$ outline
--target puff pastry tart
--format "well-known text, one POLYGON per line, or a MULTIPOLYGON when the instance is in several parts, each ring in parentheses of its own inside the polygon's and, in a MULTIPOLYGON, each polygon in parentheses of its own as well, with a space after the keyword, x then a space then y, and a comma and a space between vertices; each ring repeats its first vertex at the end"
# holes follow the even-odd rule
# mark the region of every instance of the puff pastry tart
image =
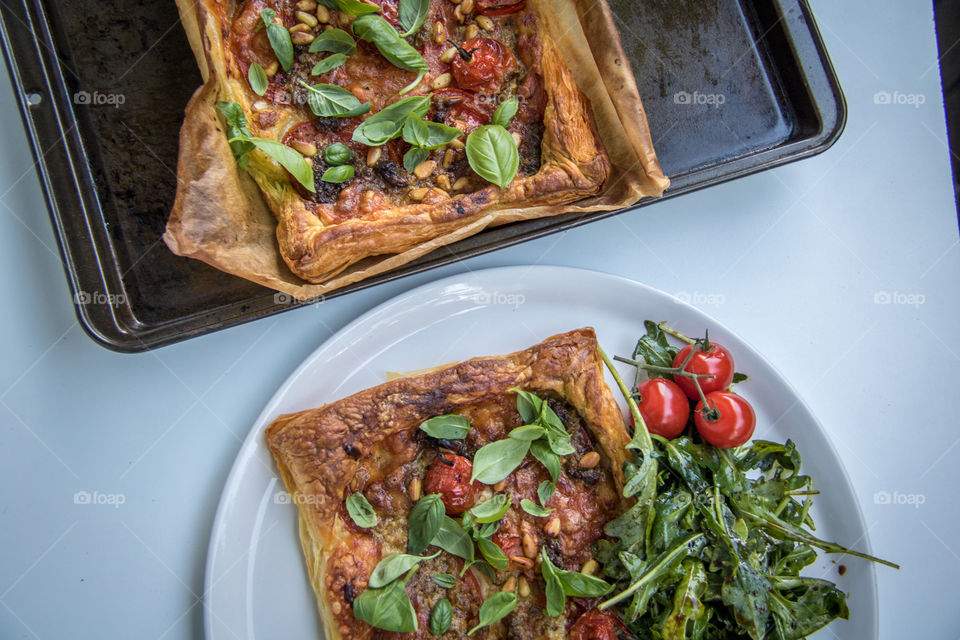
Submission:
POLYGON ((622 511, 622 470, 628 438, 620 410, 603 378, 603 367, 592 328, 556 335, 526 350, 499 357, 477 358, 413 377, 397 379, 319 408, 276 418, 265 433, 283 479, 299 510, 301 541, 327 639, 408 637, 551 638, 605 638, 614 633, 613 621, 594 608, 606 582, 590 576, 592 543, 603 537, 603 526, 622 511))
POLYGON ((311 283, 325 282, 363 259, 400 253, 466 226, 494 211, 510 211, 491 225, 560 212, 555 207, 598 193, 612 170, 590 108, 546 30, 541 28, 540 0, 239 0, 199 0, 196 9, 184 13, 200 23, 208 72, 216 78, 223 122, 237 158, 256 180, 278 221, 277 235, 281 256, 294 274, 311 283))

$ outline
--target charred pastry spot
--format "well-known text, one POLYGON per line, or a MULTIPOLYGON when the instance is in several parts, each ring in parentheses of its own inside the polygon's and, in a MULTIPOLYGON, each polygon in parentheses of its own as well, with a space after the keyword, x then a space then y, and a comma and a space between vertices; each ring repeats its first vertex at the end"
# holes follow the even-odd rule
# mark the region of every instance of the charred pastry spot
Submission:
POLYGON ((319 117, 315 120, 314 125, 319 131, 332 132, 338 132, 341 128, 341 118, 331 116, 329 117, 319 117))
POLYGON ((542 547, 553 564, 561 568, 565 568, 566 563, 563 556, 560 544, 556 538, 544 538, 542 541, 542 547))
POLYGON ((405 187, 409 185, 409 180, 401 172, 397 164, 391 161, 381 161, 373 168, 386 182, 395 187, 405 187))
POLYGON ((463 206, 461 202, 457 201, 456 203, 455 201, 454 207, 456 211, 459 215, 466 215, 466 211, 463 206))
POLYGON ((346 454, 353 458, 358 458, 361 454, 360 450, 355 447, 351 444, 347 443, 343 447, 346 454))
POLYGON ((314 186, 316 190, 316 194, 311 194, 313 200, 318 203, 325 204, 331 204, 337 202, 340 194, 346 183, 334 183, 322 181, 322 177, 325 167, 314 169, 314 186))
POLYGON ((348 582, 344 584, 342 589, 345 602, 349 605, 351 605, 357 596, 356 591, 352 583, 348 582))
POLYGON ((597 468, 585 469, 578 464, 574 464, 572 465, 565 465, 564 470, 568 476, 574 479, 579 480, 589 485, 594 485, 599 481, 600 475, 597 468))

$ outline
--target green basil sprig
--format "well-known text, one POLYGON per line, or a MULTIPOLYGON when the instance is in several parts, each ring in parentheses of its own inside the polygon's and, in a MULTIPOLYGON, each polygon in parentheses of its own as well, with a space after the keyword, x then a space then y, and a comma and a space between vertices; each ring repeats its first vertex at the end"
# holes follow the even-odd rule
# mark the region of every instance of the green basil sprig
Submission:
POLYGON ((307 89, 307 102, 312 112, 319 117, 353 117, 367 113, 370 109, 370 102, 361 103, 354 94, 336 85, 326 84, 309 85, 301 80, 300 84, 307 89))
POLYGON ((521 500, 521 508, 527 513, 536 517, 546 517, 553 513, 554 509, 543 507, 528 499, 525 498, 521 500))
POLYGON ((438 573, 430 576, 431 580, 439 586, 447 589, 452 588, 455 586, 457 579, 454 575, 447 573, 438 573))
POLYGON ((343 183, 353 178, 355 174, 355 168, 351 165, 340 165, 331 167, 325 170, 320 179, 325 182, 338 184, 343 183))
POLYGON ((402 129, 408 117, 415 116, 421 118, 426 114, 430 106, 430 98, 425 96, 414 96, 400 99, 368 117, 355 129, 352 137, 353 141, 370 146, 379 146, 401 135, 402 129))
POLYGON ((525 425, 515 428, 509 433, 509 437, 520 440, 534 441, 546 435, 546 431, 542 426, 530 424, 532 425, 525 425))
POLYGON ((351 28, 355 36, 375 45, 380 53, 392 64, 401 69, 418 73, 417 78, 410 84, 400 91, 401 96, 416 87, 429 70, 425 61, 418 51, 403 39, 394 27, 381 16, 371 14, 356 18, 351 24, 351 28))
POLYGON ((403 554, 392 554, 387 556, 380 561, 372 572, 368 582, 369 586, 373 588, 379 588, 387 585, 420 564, 421 562, 435 558, 441 553, 439 551, 434 554, 426 557, 422 556, 403 554))
POLYGON ((356 491, 346 499, 346 505, 348 513, 356 525, 362 528, 370 528, 375 526, 378 522, 378 518, 376 513, 372 506, 362 493, 356 491))
POLYGON ((494 624, 508 615, 516 608, 517 600, 515 593, 501 591, 492 595, 484 601, 480 608, 478 624, 467 633, 470 635, 481 628, 494 624))
POLYGON ((326 73, 337 67, 341 66, 346 62, 347 56, 342 53, 335 53, 322 59, 315 64, 310 73, 315 76, 326 73))
POLYGON ((465 439, 470 429, 470 421, 465 417, 453 414, 447 414, 428 419, 421 424, 419 428, 430 436, 439 439, 454 440, 465 439))
POLYGON ((342 29, 334 28, 323 32, 315 37, 309 48, 309 52, 313 53, 324 52, 328 52, 349 55, 353 54, 356 50, 356 43, 353 37, 348 33, 342 29))
POLYGON ((288 30, 280 24, 275 22, 276 13, 271 9, 263 9, 260 15, 262 22, 266 29, 268 39, 280 64, 284 71, 289 71, 293 64, 294 52, 293 45, 288 30))
POLYGON ((516 175, 519 167, 519 152, 510 133, 502 125, 485 125, 477 128, 468 135, 466 143, 466 153, 468 161, 471 167, 478 175, 504 189, 510 184, 516 175))
POLYGON ((469 510, 471 515, 476 522, 481 524, 492 523, 501 519, 509 509, 511 505, 511 498, 506 494, 501 493, 495 495, 490 499, 480 503, 469 510))
POLYGON ((559 616, 563 612, 565 604, 565 597, 598 597, 606 594, 613 590, 614 586, 599 578, 578 572, 560 569, 554 565, 547 554, 545 549, 541 549, 541 573, 546 583, 547 615, 551 617, 559 616))
POLYGON ((520 465, 530 448, 530 441, 507 438, 483 446, 475 453, 472 470, 471 483, 476 480, 486 484, 495 484, 504 479, 520 465))
POLYGON ((227 126, 227 137, 231 140, 230 147, 239 167, 243 170, 247 170, 249 158, 247 154, 256 147, 251 143, 242 139, 253 136, 247 127, 248 123, 242 108, 238 103, 230 101, 222 101, 217 104, 217 110, 224 116, 227 126))
POLYGON ((497 569, 503 571, 507 570, 510 561, 500 546, 493 542, 488 538, 483 537, 476 540, 477 547, 485 561, 497 569))
POLYGON ((352 161, 355 155, 353 151, 346 145, 339 142, 331 144, 324 148, 323 153, 323 157, 324 161, 333 166, 343 165, 352 161))
POLYGON ((418 165, 426 161, 429 157, 431 151, 417 147, 412 147, 403 155, 403 166, 409 173, 413 173, 418 165))
POLYGON ((299 152, 281 143, 271 140, 256 137, 244 136, 237 136, 229 140, 229 142, 242 141, 250 143, 268 155, 282 166, 306 189, 311 192, 315 192, 313 169, 299 152))
POLYGON ((355 0, 331 0, 338 10, 349 15, 358 16, 375 13, 380 11, 380 7, 355 0))
POLYGON ((542 481, 538 487, 538 497, 541 505, 545 506, 556 490, 556 486, 554 482, 542 481))
POLYGON ((531 443, 530 450, 531 455, 544 465, 548 471, 554 483, 559 476, 561 468, 561 464, 559 456, 551 450, 549 444, 543 440, 538 440, 531 443))
POLYGON ((453 611, 451 603, 447 598, 442 598, 433 605, 429 620, 429 628, 432 635, 439 636, 447 632, 451 626, 453 611))
POLYGON ((499 125, 503 127, 507 127, 512 119, 517 113, 519 106, 519 101, 515 98, 509 98, 500 104, 494 111, 491 122, 495 125, 499 125))
POLYGON ((406 580, 395 580, 386 586, 379 588, 368 588, 355 599, 352 605, 354 617, 375 627, 380 629, 402 633, 412 632, 418 630, 418 624, 416 612, 406 590, 406 580))
POLYGON ((438 531, 430 543, 446 551, 463 559, 465 567, 474 561, 475 556, 473 540, 464 528, 453 519, 445 514, 440 523, 438 531))
POLYGON ((439 494, 430 494, 423 497, 416 503, 411 511, 408 522, 408 552, 417 556, 424 551, 432 542, 440 531, 442 521, 445 516, 445 507, 439 494))
POLYGON ((401 26, 406 31, 400 35, 404 37, 411 35, 420 29, 428 16, 430 5, 430 0, 400 0, 398 10, 398 19, 401 26))
POLYGON ((414 146, 429 150, 436 149, 445 145, 460 137, 463 132, 459 129, 439 123, 425 121, 418 117, 408 117, 402 126, 402 136, 405 141, 414 146))
POLYGON ((269 81, 262 66, 256 62, 252 62, 249 67, 248 72, 248 79, 251 87, 257 95, 262 96, 266 93, 269 81))

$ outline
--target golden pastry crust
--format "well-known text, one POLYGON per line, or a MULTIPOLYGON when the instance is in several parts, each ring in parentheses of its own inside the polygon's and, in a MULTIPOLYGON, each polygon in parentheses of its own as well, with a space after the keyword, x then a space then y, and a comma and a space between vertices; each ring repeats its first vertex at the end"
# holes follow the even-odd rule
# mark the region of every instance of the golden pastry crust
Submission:
MULTIPOLYGON (((308 282, 323 283, 355 264, 376 256, 401 254, 485 218, 486 226, 518 220, 517 209, 529 210, 531 218, 559 213, 557 206, 600 193, 612 167, 597 131, 589 101, 579 88, 538 14, 542 0, 527 0, 524 22, 516 27, 537 34, 530 45, 532 58, 525 73, 536 75, 546 96, 539 171, 529 176, 519 175, 505 190, 491 184, 458 196, 434 189, 422 203, 370 196, 371 205, 358 208, 359 214, 340 219, 331 213, 333 205, 316 205, 301 194, 282 169, 260 151, 250 153, 250 169, 277 221, 277 240, 282 258, 293 273, 308 282)), ((194 4, 178 0, 188 24, 197 24, 206 64, 205 75, 218 83, 218 100, 240 103, 248 117, 252 134, 282 142, 300 125, 315 119, 306 106, 271 104, 268 117, 254 117, 254 104, 264 100, 251 90, 245 76, 246 64, 238 54, 229 30, 236 25, 248 23, 230 0, 200 0, 194 4)), ((429 94, 431 81, 446 68, 433 63, 430 73, 411 95, 429 94)), ((433 0, 437 7, 454 7, 446 0, 433 0)), ((260 11, 246 11, 256 18, 260 11)), ((405 76, 394 68, 393 75, 405 76)), ((440 9, 431 7, 431 16, 440 9)), ((181 155, 188 148, 181 144, 181 155)))
MULTIPOLYGON (((353 619, 350 609, 351 600, 366 587, 366 579, 382 556, 405 549, 406 517, 413 503, 404 484, 422 471, 431 454, 418 426, 431 417, 455 412, 469 416, 476 429, 494 433, 505 428, 515 395, 507 390, 517 387, 563 403, 571 412, 564 422, 580 425, 574 444, 595 448, 602 456, 594 475, 581 481, 562 475, 554 505, 584 518, 563 517, 571 526, 555 540, 557 553, 581 561, 593 540, 581 537, 590 526, 598 536, 603 524, 621 510, 622 471, 628 439, 620 409, 604 380, 604 371, 593 329, 586 328, 556 335, 528 349, 501 357, 477 358, 414 377, 396 379, 319 408, 279 417, 266 428, 266 438, 285 484, 298 508, 301 540, 327 639, 370 636, 372 628, 353 619), (397 518, 396 539, 387 534, 372 535, 356 527, 345 512, 344 501, 353 491, 364 491, 383 516, 397 518)), ((539 463, 532 462, 512 475, 506 491, 534 491, 545 471, 538 471, 539 463)), ((532 524, 521 515, 504 521, 501 535, 533 533, 544 524, 532 524)), ((454 559, 443 553, 431 570, 455 573, 454 559)), ((481 584, 453 593, 466 601, 489 588, 481 584)))

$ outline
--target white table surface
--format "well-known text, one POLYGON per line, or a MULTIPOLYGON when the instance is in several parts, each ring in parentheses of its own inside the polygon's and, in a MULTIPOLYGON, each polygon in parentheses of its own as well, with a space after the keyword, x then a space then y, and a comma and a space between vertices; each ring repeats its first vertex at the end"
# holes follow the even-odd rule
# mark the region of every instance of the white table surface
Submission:
POLYGON ((355 316, 400 292, 439 277, 490 266, 531 263, 571 265, 623 275, 676 294, 684 294, 758 348, 784 373, 826 426, 848 469, 864 511, 875 553, 903 564, 900 572, 878 567, 881 639, 955 639, 960 631, 960 566, 957 402, 960 258, 931 3, 813 0, 813 6, 848 100, 849 122, 837 145, 820 156, 550 237, 368 290, 270 318, 142 355, 119 355, 94 344, 77 324, 36 175, 10 90, 0 92, 0 265, 0 336, 0 638, 181 638, 201 636, 203 570, 212 519, 228 471, 247 429, 274 391, 305 356, 355 316), (877 91, 923 96, 923 105, 874 104, 877 91), (74 494, 85 490, 123 504, 74 504, 74 494), (876 303, 886 291, 892 303, 876 303))

